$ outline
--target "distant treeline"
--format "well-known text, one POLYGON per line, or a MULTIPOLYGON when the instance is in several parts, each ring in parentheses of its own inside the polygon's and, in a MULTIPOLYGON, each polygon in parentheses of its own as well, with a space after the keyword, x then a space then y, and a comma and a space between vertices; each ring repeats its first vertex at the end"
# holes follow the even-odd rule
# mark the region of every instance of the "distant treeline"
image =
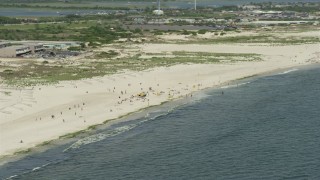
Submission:
POLYGON ((265 2, 261 3, 249 3, 252 5, 260 6, 262 10, 266 10, 283 11, 287 11, 304 12, 319 12, 320 10, 320 2, 300 2, 282 3, 276 3, 268 2, 265 2), (281 5, 277 7, 276 5, 281 5))
POLYGON ((109 43, 120 38, 128 38, 133 37, 133 33, 124 29, 120 26, 97 25, 93 25, 77 29, 74 29, 71 24, 61 23, 56 24, 35 24, 34 27, 25 29, 21 28, 13 28, 9 27, 5 29, 0 29, 0 39, 11 40, 20 40, 24 39, 33 40, 60 41, 58 40, 66 41, 64 40, 73 41, 86 42, 90 42, 93 47, 96 42, 104 44, 109 43))
POLYGON ((10 17, 0 16, 0 25, 3 24, 12 24, 31 23, 37 23, 56 22, 68 22, 79 21, 94 20, 98 19, 102 20, 106 20, 111 19, 124 17, 121 15, 116 15, 112 14, 106 15, 89 15, 85 16, 75 15, 69 14, 71 15, 68 15, 60 17, 40 17, 35 20, 31 18, 20 18, 10 17))
POLYGON ((84 7, 80 6, 62 6, 44 5, 38 5, 20 4, 13 4, 15 3, 9 4, 1 4, 0 2, 0 7, 5 8, 35 8, 52 9, 71 9, 84 10, 88 9, 89 10, 130 10, 130 8, 126 7, 117 7, 99 6, 84 7))
MULTIPOLYGON (((0 3, 48 3, 59 2, 58 0, 0 0, 0 3)), ((96 2, 128 2, 128 0, 60 0, 60 2, 73 3, 79 3, 96 2)), ((129 0, 132 2, 156 2, 156 0, 129 0)), ((175 0, 163 0, 164 2, 173 1, 177 1, 175 0)))
MULTIPOLYGON (((141 8, 133 6, 132 7, 120 6, 108 6, 108 4, 98 5, 81 6, 81 3, 87 2, 118 2, 116 1, 122 2, 122 1, 126 2, 129 0, 117 0, 113 1, 109 0, 84 0, 86 1, 78 0, 73 0, 70 2, 67 0, 63 0, 59 1, 55 0, 0 0, 0 8, 32 8, 55 9, 65 9, 88 10, 124 10, 139 9, 139 10, 143 9, 147 12, 151 12, 155 7, 145 7, 141 8), (52 3, 56 3, 59 2, 63 5, 49 4, 52 3), (64 3, 62 2, 67 1, 64 3), (38 4, 31 4, 36 3, 38 4)), ((260 6, 262 10, 288 11, 303 12, 320 12, 320 3, 311 3, 308 5, 297 3, 298 4, 292 3, 288 4, 288 6, 278 7, 274 6, 274 4, 270 3, 251 3, 249 4, 260 6)), ((234 5, 228 5, 230 6, 208 7, 199 6, 197 9, 200 10, 211 9, 215 11, 235 11, 242 10, 242 8, 238 6, 234 5)), ((143 1, 154 2, 157 0, 130 0, 133 1, 143 1)), ((171 9, 170 7, 166 9, 171 9)), ((173 0, 166 0, 171 1, 173 0)))
POLYGON ((12 18, 8 17, 0 16, 0 24, 19 24, 23 22, 22 19, 12 18))
POLYGON ((282 11, 286 11, 303 12, 309 13, 312 12, 320 12, 320 6, 290 6, 286 7, 265 7, 261 9, 263 10, 267 10, 282 11))

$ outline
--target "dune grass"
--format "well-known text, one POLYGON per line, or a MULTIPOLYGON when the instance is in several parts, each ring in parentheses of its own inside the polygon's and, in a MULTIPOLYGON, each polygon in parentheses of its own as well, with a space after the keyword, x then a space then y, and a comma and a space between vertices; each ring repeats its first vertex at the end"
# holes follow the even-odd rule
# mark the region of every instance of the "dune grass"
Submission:
POLYGON ((177 51, 172 53, 173 56, 169 57, 162 56, 163 54, 158 54, 148 55, 147 58, 141 58, 141 54, 136 54, 128 57, 120 58, 115 57, 119 54, 113 53, 105 53, 97 52, 96 56, 99 56, 99 59, 85 59, 71 62, 67 60, 65 61, 56 60, 48 63, 41 63, 33 61, 30 61, 22 63, 17 62, 19 66, 9 65, 0 67, 9 70, 0 72, 0 76, 7 84, 21 86, 29 86, 39 84, 50 84, 68 80, 76 80, 119 73, 125 70, 139 71, 162 66, 170 66, 180 64, 188 64, 219 63, 243 61, 257 61, 262 59, 258 54, 245 54, 223 53, 214 53, 192 52, 177 51))

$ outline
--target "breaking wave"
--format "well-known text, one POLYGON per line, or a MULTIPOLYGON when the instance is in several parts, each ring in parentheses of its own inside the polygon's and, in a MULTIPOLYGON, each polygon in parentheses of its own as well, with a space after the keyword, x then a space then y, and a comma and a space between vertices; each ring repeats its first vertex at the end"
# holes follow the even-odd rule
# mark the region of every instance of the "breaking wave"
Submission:
POLYGON ((280 75, 287 74, 298 70, 299 69, 292 69, 288 70, 277 74, 280 75))
POLYGON ((146 114, 145 118, 133 124, 126 125, 119 127, 117 127, 107 132, 103 132, 96 134, 80 139, 67 148, 62 151, 65 152, 71 149, 77 149, 81 147, 82 146, 101 141, 106 139, 112 137, 116 136, 135 128, 141 124, 151 120, 154 120, 159 117, 164 116, 168 114, 176 108, 174 107, 167 111, 161 111, 151 112, 146 114))
POLYGON ((242 83, 229 85, 223 86, 222 85, 221 89, 225 89, 230 88, 237 87, 251 83, 252 82, 246 82, 242 83))

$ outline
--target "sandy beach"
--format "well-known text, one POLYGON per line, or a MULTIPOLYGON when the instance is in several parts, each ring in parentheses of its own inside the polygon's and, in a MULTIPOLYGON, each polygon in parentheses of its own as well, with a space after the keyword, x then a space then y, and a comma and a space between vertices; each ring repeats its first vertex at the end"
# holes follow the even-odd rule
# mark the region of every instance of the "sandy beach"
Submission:
POLYGON ((262 55, 262 61, 229 62, 214 64, 200 64, 178 65, 167 67, 160 67, 138 72, 128 71, 118 74, 75 81, 66 81, 51 85, 42 85, 30 87, 11 87, 0 83, 0 156, 10 155, 15 152, 34 147, 46 141, 57 139, 61 136, 81 130, 86 129, 90 126, 98 124, 153 105, 157 105, 173 99, 191 96, 192 92, 222 84, 233 80, 281 69, 290 68, 308 64, 320 62, 320 44, 287 45, 282 46, 259 44, 223 44, 210 45, 188 44, 144 44, 139 46, 142 52, 153 53, 179 51, 225 53, 256 53, 262 55))

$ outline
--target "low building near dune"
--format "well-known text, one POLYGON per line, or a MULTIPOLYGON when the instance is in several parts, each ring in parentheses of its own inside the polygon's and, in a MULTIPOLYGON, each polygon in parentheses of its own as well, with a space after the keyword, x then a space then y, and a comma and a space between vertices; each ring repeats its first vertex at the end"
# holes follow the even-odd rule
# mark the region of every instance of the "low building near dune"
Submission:
POLYGON ((23 57, 30 57, 30 56, 42 54, 41 52, 48 51, 53 51, 57 50, 63 52, 61 56, 75 56, 75 53, 71 52, 69 53, 67 52, 69 47, 80 47, 80 44, 76 42, 52 42, 48 43, 36 42, 31 42, 23 43, 18 45, 13 43, 7 42, 0 42, 0 57, 8 58, 23 57))
POLYGON ((30 47, 25 45, 20 45, 16 46, 10 46, 2 48, 0 48, 0 57, 4 57, 9 58, 17 57, 21 56, 25 54, 31 53, 32 51, 30 47))
POLYGON ((27 46, 31 47, 30 48, 33 55, 34 54, 40 51, 46 50, 45 49, 43 45, 44 44, 31 44, 27 46))
POLYGON ((34 54, 40 51, 43 51, 44 49, 43 45, 38 43, 18 45, 15 45, 8 42, 4 42, 6 43, 0 43, 0 57, 12 58, 22 56, 26 54, 34 54))

